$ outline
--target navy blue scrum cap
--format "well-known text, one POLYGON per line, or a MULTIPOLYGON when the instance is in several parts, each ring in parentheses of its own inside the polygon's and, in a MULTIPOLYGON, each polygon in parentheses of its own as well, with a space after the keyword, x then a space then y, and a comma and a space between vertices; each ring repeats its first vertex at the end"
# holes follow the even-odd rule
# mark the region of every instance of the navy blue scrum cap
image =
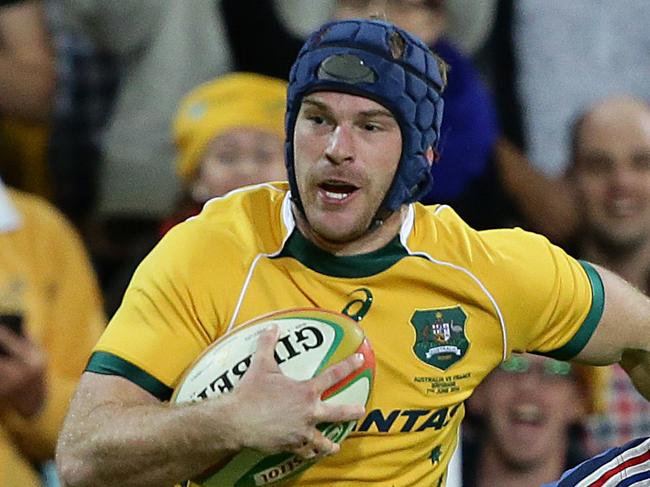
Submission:
POLYGON ((351 19, 326 23, 309 37, 299 53, 290 73, 287 100, 285 158, 292 196, 299 209, 304 212, 298 191, 294 168, 294 128, 303 97, 317 91, 337 91, 365 97, 374 100, 389 110, 397 120, 402 136, 402 150, 397 173, 379 211, 392 212, 404 204, 415 201, 428 192, 432 183, 429 163, 426 156, 428 148, 436 149, 440 134, 443 110, 442 92, 447 82, 443 64, 422 41, 392 23, 376 20, 351 19))

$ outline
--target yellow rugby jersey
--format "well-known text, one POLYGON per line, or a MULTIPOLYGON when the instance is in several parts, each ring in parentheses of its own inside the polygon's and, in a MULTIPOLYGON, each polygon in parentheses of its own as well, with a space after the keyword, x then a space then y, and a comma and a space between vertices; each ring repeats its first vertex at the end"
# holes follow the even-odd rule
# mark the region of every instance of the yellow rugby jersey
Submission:
POLYGON ((533 351, 564 359, 577 355, 593 333, 602 313, 604 295, 600 278, 590 264, 578 262, 540 236, 517 229, 473 231, 447 206, 410 205, 399 235, 385 247, 365 255, 333 257, 304 238, 295 227, 286 186, 266 184, 238 191, 207 203, 201 214, 175 227, 138 267, 123 302, 99 343, 86 370, 124 376, 166 401, 183 372, 212 341, 231 329, 262 314, 293 307, 316 307, 341 311, 359 320, 377 355, 376 381, 366 414, 338 453, 310 468, 296 483, 301 486, 374 485, 403 487, 444 485, 447 465, 456 446, 459 426, 464 414, 464 403, 479 382, 513 351, 533 351))

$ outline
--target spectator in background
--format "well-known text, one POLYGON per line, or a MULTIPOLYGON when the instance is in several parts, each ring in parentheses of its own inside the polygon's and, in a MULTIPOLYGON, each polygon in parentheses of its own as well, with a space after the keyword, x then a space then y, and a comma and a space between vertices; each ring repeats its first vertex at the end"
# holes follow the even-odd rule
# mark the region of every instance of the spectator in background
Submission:
POLYGON ((40 485, 37 468, 53 456, 55 443, 69 400, 94 344, 103 329, 104 319, 97 283, 81 242, 70 225, 59 212, 38 197, 7 189, 0 180, 0 350, 0 478, 1 486, 30 487, 40 485), (22 329, 18 334, 12 325, 17 326, 22 321, 22 329))
POLYGON ((53 107, 51 102, 55 84, 54 63, 50 40, 47 32, 43 2, 36 0, 0 0, 0 114, 32 121, 48 121, 53 107))
MULTIPOLYGON (((572 137, 572 164, 567 177, 571 192, 576 195, 580 226, 577 232, 576 250, 580 257, 612 269, 646 294, 650 293, 650 105, 644 100, 619 96, 606 99, 594 105, 576 122, 572 137)), ((588 448, 592 454, 614 446, 618 446, 637 437, 650 435, 650 405, 636 391, 619 365, 614 365, 607 393, 604 413, 592 418, 588 424, 588 448)))
POLYGON ((16 186, 46 196, 50 194, 50 184, 46 169, 47 130, 52 112, 52 100, 55 87, 54 58, 51 43, 47 29, 43 2, 38 0, 0 0, 0 149, 3 155, 0 166, 5 178, 16 186))
MULTIPOLYGON (((336 18, 365 18, 379 14, 418 36, 449 64, 448 84, 443 96, 446 111, 439 148, 440 160, 431 168, 435 183, 431 191, 422 198, 424 203, 450 203, 469 222, 480 227, 496 225, 492 204, 497 198, 490 193, 496 185, 491 183, 493 175, 491 158, 498 131, 496 109, 491 95, 471 60, 446 39, 447 15, 447 3, 443 0, 338 0, 332 15, 336 18)), ((288 76, 289 68, 303 41, 292 34, 282 22, 271 0, 249 2, 240 0, 223 0, 222 6, 230 40, 233 46, 234 62, 238 68, 283 77, 288 76)))
MULTIPOLYGON (((173 125, 173 140, 177 149, 175 168, 184 188, 173 212, 163 221, 160 233, 164 234, 174 225, 198 213, 205 202, 210 199, 245 185, 286 179, 284 160, 284 116, 287 83, 279 79, 251 73, 238 72, 225 75, 198 86, 188 93, 181 101, 173 125)), ((131 275, 145 254, 144 250, 121 266, 110 284, 105 290, 106 308, 109 315, 113 314, 118 308, 131 275)))
POLYGON ((519 93, 527 153, 537 168, 547 176, 560 177, 570 165, 570 140, 568 136, 571 123, 585 108, 608 96, 624 92, 650 100, 650 61, 648 54, 650 31, 647 27, 647 20, 650 16, 650 3, 645 0, 623 0, 619 2, 595 2, 591 0, 577 0, 570 2, 559 0, 521 0, 512 2, 512 42, 516 73, 512 93, 519 93))
POLYGON ((185 190, 176 214, 163 225, 163 234, 173 225, 199 212, 202 205, 208 200, 243 186, 262 182, 286 180, 286 171, 284 165, 284 115, 287 83, 279 79, 252 73, 231 73, 199 86, 190 92, 181 102, 174 124, 174 140, 177 148, 176 169, 185 190))
POLYGON ((231 70, 229 51, 216 1, 198 0, 191 2, 161 2, 157 0, 61 0, 64 27, 69 33, 85 37, 100 50, 115 57, 121 76, 114 107, 102 140, 104 155, 100 176, 98 215, 103 219, 144 220, 154 227, 159 219, 170 211, 180 187, 173 171, 173 145, 169 138, 169 125, 180 98, 195 86, 231 70))
POLYGON ((650 3, 644 0, 624 0, 618 3, 581 0, 566 2, 559 0, 540 2, 533 0, 499 0, 494 28, 482 54, 481 66, 494 88, 502 130, 506 138, 498 144, 496 157, 501 183, 505 189, 512 223, 545 234, 556 243, 565 244, 578 224, 573 197, 563 177, 571 161, 570 125, 587 107, 608 96, 626 92, 650 100, 650 64, 647 53, 650 36, 646 20, 650 14, 650 3))
POLYGON ((89 216, 88 245, 104 291, 119 284, 121 268, 147 252, 157 240, 160 221, 171 212, 180 191, 180 185, 173 169, 174 147, 169 135, 169 127, 178 103, 183 95, 197 85, 231 70, 229 46, 225 37, 217 2, 210 0, 195 0, 191 2, 170 2, 155 0, 60 0, 61 27, 68 35, 85 40, 114 63, 119 73, 119 82, 108 119, 101 133, 101 162, 95 176, 97 188, 96 202, 89 216))
POLYGON ((495 159, 498 170, 500 185, 509 199, 514 210, 512 214, 516 225, 541 233, 558 245, 566 245, 575 234, 579 217, 575 197, 565 177, 547 177, 529 160, 521 149, 513 142, 505 137, 500 137, 495 147, 495 159))
POLYGON ((57 86, 53 104, 52 123, 47 157, 53 190, 53 201, 82 232, 82 236, 88 240, 92 237, 95 229, 89 227, 97 196, 98 176, 101 159, 101 137, 110 114, 119 80, 119 67, 111 53, 102 51, 86 36, 80 33, 70 32, 65 23, 65 14, 61 0, 46 0, 49 27, 56 59, 57 86))
POLYGON ((463 453, 463 487, 509 487, 536 486, 559 478, 564 470, 576 465, 586 457, 580 443, 584 414, 600 407, 599 384, 602 377, 600 369, 569 363, 531 354, 515 354, 492 372, 476 390, 469 402, 468 413, 475 421, 476 426, 465 431, 467 439, 463 453), (474 433, 475 438, 469 435, 468 431, 474 433))
MULTIPOLYGON (((496 16, 498 0, 454 0, 444 2, 447 21, 446 37, 468 57, 477 56, 483 48, 492 30, 496 16)), ((305 38, 314 28, 330 19, 337 6, 337 0, 273 0, 285 23, 296 33, 305 38)))

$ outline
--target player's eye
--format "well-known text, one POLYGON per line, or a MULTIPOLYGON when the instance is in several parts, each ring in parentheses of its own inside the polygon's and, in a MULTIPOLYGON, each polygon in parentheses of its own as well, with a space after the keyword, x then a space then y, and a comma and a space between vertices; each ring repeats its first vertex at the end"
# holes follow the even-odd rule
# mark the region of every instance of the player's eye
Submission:
POLYGON ((379 124, 373 123, 367 123, 363 125, 364 130, 371 132, 379 131, 381 130, 381 126, 379 124))
POLYGON ((318 115, 311 115, 306 117, 309 120, 314 124, 317 125, 322 125, 326 123, 326 119, 322 116, 318 115))

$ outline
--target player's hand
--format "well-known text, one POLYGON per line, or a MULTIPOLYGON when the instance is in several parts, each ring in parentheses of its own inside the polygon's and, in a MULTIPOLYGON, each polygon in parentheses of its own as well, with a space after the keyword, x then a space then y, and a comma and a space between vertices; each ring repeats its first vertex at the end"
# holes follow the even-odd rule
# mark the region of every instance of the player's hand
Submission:
POLYGON ((363 416, 365 408, 355 405, 337 405, 327 404, 320 398, 325 391, 363 365, 363 356, 354 355, 330 367, 317 376, 308 381, 298 381, 285 376, 274 359, 274 351, 279 335, 277 326, 261 333, 251 364, 243 378, 233 392, 234 404, 237 410, 234 414, 241 436, 242 446, 270 453, 290 451, 304 458, 317 458, 338 452, 339 445, 325 437, 315 426, 321 423, 355 420, 363 416))
POLYGON ((45 396, 45 384, 46 362, 45 355, 41 349, 28 338, 16 334, 4 327, 0 326, 0 346, 6 354, 0 356, 0 405, 14 409, 24 416, 29 417, 37 413, 43 405, 45 396))

